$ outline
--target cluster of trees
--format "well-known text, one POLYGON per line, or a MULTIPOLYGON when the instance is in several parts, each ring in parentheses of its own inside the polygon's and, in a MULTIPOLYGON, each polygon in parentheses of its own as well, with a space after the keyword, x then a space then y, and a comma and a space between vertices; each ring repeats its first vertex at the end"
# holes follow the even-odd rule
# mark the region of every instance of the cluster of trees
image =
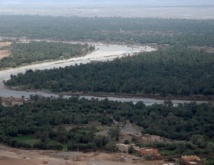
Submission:
POLYGON ((92 51, 96 48, 95 47, 87 44, 83 45, 79 44, 55 43, 56 42, 31 42, 29 43, 13 43, 10 48, 12 53, 13 54, 9 57, 3 58, 0 62, 0 68, 10 67, 14 67, 19 66, 23 64, 28 64, 34 62, 62 58, 60 59, 65 59, 80 55, 84 55, 91 51, 92 51))
MULTIPOLYGON (((198 155, 202 154, 207 155, 204 157, 209 157, 210 154, 212 154, 214 145, 213 143, 207 143, 206 140, 201 141, 201 144, 198 143, 190 140, 191 141, 185 142, 179 142, 169 143, 159 142, 148 144, 141 144, 141 147, 151 147, 158 148, 161 154, 162 155, 167 156, 178 155, 176 156, 183 155, 198 155)), ((208 165, 207 163, 206 165, 208 165)))
POLYGON ((173 47, 165 48, 156 52, 142 53, 137 56, 131 57, 127 57, 109 62, 99 62, 76 66, 68 66, 70 67, 42 71, 38 70, 36 71, 28 70, 25 74, 11 75, 11 79, 4 84, 10 86, 21 86, 25 88, 36 89, 47 89, 53 92, 61 92, 70 91, 74 92, 78 91, 91 92, 108 92, 120 94, 121 93, 127 93, 136 95, 139 94, 158 94, 162 96, 171 95, 214 95, 214 67, 213 63, 214 59, 214 55, 201 51, 194 50, 181 46, 175 46, 173 47))
POLYGON ((112 42, 139 43, 148 43, 171 44, 177 44, 177 43, 189 45, 213 46, 214 40, 213 24, 214 20, 202 20, 168 19, 160 19, 138 18, 98 18, 62 17, 50 17, 28 16, 0 16, 1 23, 0 26, 0 36, 21 37, 25 36, 29 38, 47 38, 61 40, 88 40, 112 42))
POLYGON ((109 130, 110 137, 99 136, 95 134, 98 130, 96 126, 90 125, 90 121, 98 121, 104 126, 114 126, 113 121, 124 122, 128 120, 144 128, 144 133, 154 134, 177 140, 185 140, 191 145, 183 150, 181 154, 187 150, 195 151, 194 149, 201 153, 214 153, 214 145, 212 145, 214 141, 214 123, 213 119, 214 115, 214 107, 210 104, 204 104, 198 105, 194 103, 175 106, 174 108, 170 102, 163 105, 154 105, 146 107, 141 101, 135 104, 131 103, 125 103, 109 101, 107 99, 102 101, 94 100, 80 99, 75 97, 67 99, 59 98, 41 98, 37 96, 32 97, 31 101, 21 106, 9 107, 0 106, 0 141, 16 147, 50 149, 61 149, 66 148, 69 150, 91 150, 102 149, 113 150, 115 145, 110 141, 115 141, 119 140, 119 128, 114 127, 109 130), (28 142, 20 140, 20 136, 24 136, 33 137, 32 141, 28 142))

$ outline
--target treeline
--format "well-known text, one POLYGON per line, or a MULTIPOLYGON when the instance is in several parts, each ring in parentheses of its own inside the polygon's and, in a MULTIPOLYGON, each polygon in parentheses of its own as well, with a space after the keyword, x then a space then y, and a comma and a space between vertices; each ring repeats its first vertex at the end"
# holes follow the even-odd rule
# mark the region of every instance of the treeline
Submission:
POLYGON ((152 94, 164 96, 171 95, 180 95, 184 96, 195 95, 214 95, 214 67, 213 63, 214 59, 214 55, 201 51, 192 50, 182 46, 176 46, 165 49, 165 48, 155 52, 145 53, 141 53, 137 56, 127 57, 109 62, 98 62, 77 66, 71 66, 64 68, 54 69, 50 70, 36 71, 28 70, 25 74, 11 75, 11 79, 4 83, 9 86, 20 86, 25 89, 33 89, 40 90, 45 89, 54 92, 65 92, 70 91, 75 92, 79 91, 88 92, 109 92, 119 94, 126 93, 135 95, 152 94))
POLYGON ((0 16, 1 23, 0 26, 0 36, 11 37, 22 37, 35 38, 65 40, 78 40, 82 41, 88 40, 99 41, 114 42, 137 43, 147 43, 170 44, 178 44, 176 43, 187 45, 209 46, 213 46, 214 40, 213 24, 214 20, 196 20, 174 19, 160 19, 138 18, 102 18, 64 17, 52 17, 30 16, 0 16))
POLYGON ((16 67, 24 64, 28 64, 34 62, 47 60, 60 59, 67 59, 76 56, 80 55, 84 55, 94 50, 95 48, 96 47, 87 44, 83 45, 79 44, 56 43, 52 42, 32 42, 28 43, 13 43, 10 47, 10 48, 12 55, 8 57, 3 58, 0 62, 0 68, 12 67, 16 67))
MULTIPOLYGON (((161 136, 176 140, 186 140, 182 143, 192 144, 184 149, 181 154, 189 150, 192 152, 203 153, 209 154, 214 152, 214 131, 213 133, 214 123, 213 119, 214 115, 214 107, 210 104, 204 104, 198 105, 194 103, 181 105, 181 104, 176 107, 173 107, 171 102, 167 102, 163 105, 154 105, 146 107, 141 101, 135 104, 131 103, 127 103, 115 102, 106 100, 100 101, 94 99, 92 100, 73 98, 66 99, 42 98, 33 95, 30 102, 24 104, 24 105, 12 107, 6 107, 0 106, 0 138, 1 142, 16 147, 47 149, 54 149, 83 150, 102 150, 115 151, 115 146, 114 141, 120 138, 115 136, 108 137, 94 134, 99 131, 99 128, 108 126, 114 128, 113 119, 120 123, 124 123, 128 120, 144 129, 142 133, 147 133, 161 136), (101 125, 92 125, 89 123, 97 121, 101 123, 101 125)), ((171 150, 173 150, 172 145, 176 147, 176 143, 171 145, 171 150)))

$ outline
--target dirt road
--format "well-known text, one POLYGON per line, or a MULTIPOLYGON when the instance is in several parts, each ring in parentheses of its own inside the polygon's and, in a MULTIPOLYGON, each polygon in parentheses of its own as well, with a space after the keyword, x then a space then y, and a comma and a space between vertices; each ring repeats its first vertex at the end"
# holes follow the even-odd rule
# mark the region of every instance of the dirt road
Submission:
POLYGON ((44 165, 42 164, 51 165, 131 165, 133 164, 138 165, 142 164, 147 165, 157 165, 162 164, 162 161, 146 161, 139 157, 122 153, 115 153, 93 152, 88 153, 74 152, 54 151, 32 150, 28 150, 16 149, 1 145, 0 148, 0 165, 44 165))

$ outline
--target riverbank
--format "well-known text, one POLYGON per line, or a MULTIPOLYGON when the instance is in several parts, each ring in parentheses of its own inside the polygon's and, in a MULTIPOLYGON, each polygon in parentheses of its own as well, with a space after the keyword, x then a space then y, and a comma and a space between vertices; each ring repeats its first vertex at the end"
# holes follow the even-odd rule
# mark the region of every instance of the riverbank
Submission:
POLYGON ((137 94, 119 93, 113 93, 95 92, 62 92, 60 93, 55 93, 58 95, 62 95, 79 96, 89 96, 100 97, 104 97, 109 98, 107 97, 124 98, 145 98, 161 100, 178 100, 195 101, 202 101, 213 102, 214 98, 214 96, 212 95, 208 96, 202 95, 188 95, 190 96, 174 95, 162 96, 158 94, 137 94))
POLYGON ((37 95, 43 97, 48 97, 59 98, 57 97, 65 98, 76 97, 88 99, 95 99, 102 100, 107 99, 111 101, 126 102, 133 102, 134 104, 138 102, 142 102, 147 106, 149 106, 155 104, 164 104, 165 102, 170 100, 173 105, 176 106, 179 104, 191 103, 194 102, 198 104, 209 103, 210 103, 214 104, 213 100, 194 99, 189 97, 163 97, 151 95, 143 95, 139 96, 131 95, 126 94, 120 95, 109 93, 92 93, 74 92, 70 92, 54 93, 45 91, 31 90, 23 91, 25 90, 13 90, 6 87, 5 86, 5 90, 0 88, 1 93, 0 94, 1 97, 7 97, 22 98, 29 99, 31 95, 37 95))
POLYGON ((9 87, 5 86, 6 89, 16 91, 36 92, 41 93, 39 92, 44 92, 44 93, 57 95, 62 97, 63 96, 85 96, 98 97, 102 97, 106 98, 110 97, 121 98, 135 98, 137 99, 146 98, 160 100, 178 100, 195 101, 199 101, 214 102, 214 95, 191 95, 187 96, 181 95, 165 95, 165 96, 158 94, 143 94, 137 93, 139 94, 120 93, 116 93, 100 92, 83 92, 85 91, 75 92, 70 91, 64 92, 52 92, 48 90, 41 90, 27 89, 20 87, 9 87))

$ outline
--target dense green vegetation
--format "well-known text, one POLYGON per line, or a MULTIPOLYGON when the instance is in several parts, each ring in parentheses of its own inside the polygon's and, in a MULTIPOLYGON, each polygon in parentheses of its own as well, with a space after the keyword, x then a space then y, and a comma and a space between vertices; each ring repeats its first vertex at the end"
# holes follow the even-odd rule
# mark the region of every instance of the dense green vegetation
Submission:
POLYGON ((138 104, 128 103, 114 102, 106 100, 101 101, 95 100, 80 99, 76 98, 64 99, 39 98, 38 96, 33 96, 31 101, 21 106, 7 107, 0 106, 0 138, 1 142, 17 147, 48 149, 88 150, 105 149, 109 150, 114 149, 111 141, 116 141, 120 138, 112 131, 111 137, 106 137, 94 134, 99 131, 98 127, 91 125, 90 122, 99 121, 104 126, 109 126, 113 128, 114 124, 113 120, 123 123, 128 120, 144 128, 143 133, 155 134, 176 140, 186 140, 181 142, 184 146, 180 151, 178 147, 182 147, 178 143, 166 144, 155 144, 159 149, 164 147, 160 145, 165 145, 166 152, 170 151, 175 154, 182 154, 186 152, 210 154, 214 152, 214 124, 213 118, 214 116, 214 106, 207 104, 198 105, 194 103, 182 105, 174 108, 170 102, 166 102, 165 105, 154 105, 147 107, 141 102, 136 103, 138 104))
POLYGON ((47 38, 61 40, 88 40, 112 42, 139 43, 147 43, 170 44, 178 44, 208 46, 213 46, 214 40, 214 33, 213 29, 214 25, 214 20, 196 20, 174 19, 165 19, 133 18, 99 18, 63 17, 50 17, 28 16, 0 16, 1 23, 0 24, 0 36, 13 37, 22 37, 24 36, 30 38, 47 38))
POLYGON ((15 67, 24 64, 28 64, 34 62, 61 58, 62 59, 67 59, 76 56, 80 55, 84 55, 91 51, 95 50, 94 46, 91 46, 87 44, 83 45, 77 44, 57 43, 51 42, 31 42, 29 43, 13 43, 11 46, 11 51, 12 55, 9 57, 3 58, 0 62, 0 68, 11 67, 15 67))
MULTIPOLYGON (((184 20, 168 19, 114 18, 47 17, 29 16, 0 16, 0 36, 11 37, 21 37, 60 40, 65 41, 69 40, 90 41, 121 42, 132 44, 137 43, 142 44, 146 43, 171 44, 155 52, 143 53, 133 57, 127 57, 109 62, 95 62, 90 64, 40 71, 27 70, 25 74, 11 75, 11 79, 4 83, 10 87, 16 86, 25 89, 48 90, 54 92, 76 92, 81 91, 86 93, 101 92, 108 93, 142 95, 146 94, 166 96, 168 95, 179 96, 199 95, 214 96, 214 54, 199 50, 190 49, 189 46, 214 46, 214 20, 184 20)), ((162 105, 154 105, 146 107, 143 103, 139 102, 137 104, 114 102, 106 100, 100 101, 74 98, 66 99, 41 98, 33 95, 30 101, 21 106, 9 107, 0 106, 0 142, 16 147, 65 150, 102 150, 115 151, 115 142, 120 139, 119 130, 114 127, 114 120, 120 123, 131 122, 143 128, 143 133, 153 134, 180 141, 176 143, 163 143, 143 144, 138 141, 140 146, 151 146, 159 148, 163 155, 200 154, 214 154, 214 107, 210 104, 204 104, 198 105, 194 103, 181 105, 173 107, 170 101, 162 105), (95 121, 101 122, 101 127, 109 128, 109 137, 95 135, 101 129, 89 123, 95 121)), ((32 42, 27 44, 16 43, 11 46, 12 56, 0 61, 0 67, 15 67, 24 63, 28 63, 50 59, 68 58, 77 55, 81 55, 93 50, 94 47, 58 43, 38 42, 32 42)))
POLYGON ((11 86, 22 86, 24 89, 28 88, 33 89, 47 89, 54 92, 61 92, 70 91, 74 92, 78 91, 91 92, 111 92, 119 94, 123 93, 136 94, 158 94, 162 96, 171 95, 200 95, 198 94, 207 95, 214 95, 214 55, 201 51, 194 50, 181 46, 173 46, 175 47, 165 48, 156 52, 142 53, 137 56, 118 59, 111 62, 99 62, 77 66, 72 66, 64 68, 40 71, 39 70, 35 71, 29 70, 24 74, 12 75, 10 80, 6 82, 6 85, 11 86))

